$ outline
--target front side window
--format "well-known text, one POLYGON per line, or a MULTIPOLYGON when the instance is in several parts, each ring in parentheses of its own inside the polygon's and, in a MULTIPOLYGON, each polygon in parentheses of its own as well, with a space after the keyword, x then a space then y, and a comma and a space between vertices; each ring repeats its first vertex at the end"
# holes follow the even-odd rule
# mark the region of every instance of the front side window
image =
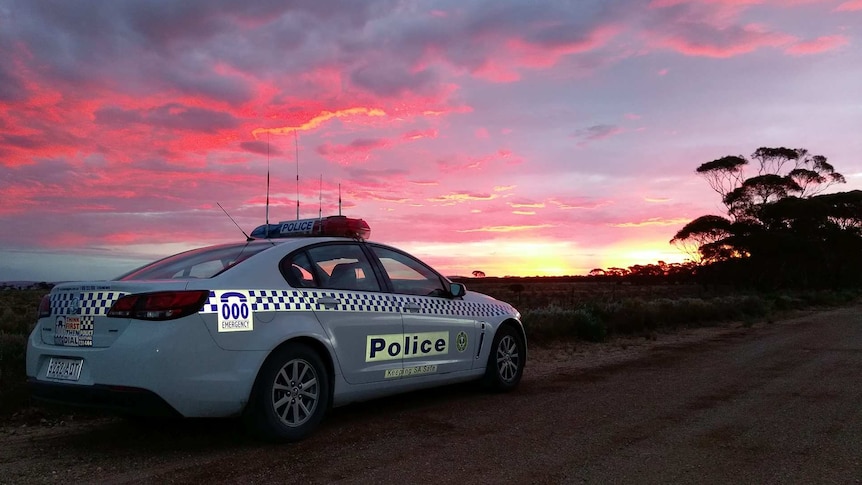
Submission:
POLYGON ((447 296, 448 292, 441 278, 432 270, 423 263, 405 254, 385 248, 372 246, 373 251, 382 264, 391 282, 396 293, 426 296, 447 296))
POLYGON ((329 289, 334 289, 368 291, 380 291, 380 286, 374 274, 370 263, 359 245, 353 244, 333 244, 313 247, 304 252, 298 253, 289 258, 282 263, 283 272, 291 285, 295 287, 313 287, 329 289))

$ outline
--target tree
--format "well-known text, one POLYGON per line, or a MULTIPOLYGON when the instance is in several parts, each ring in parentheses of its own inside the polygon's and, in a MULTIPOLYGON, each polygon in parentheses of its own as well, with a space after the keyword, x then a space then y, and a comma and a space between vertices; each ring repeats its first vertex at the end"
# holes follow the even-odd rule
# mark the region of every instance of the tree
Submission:
POLYGON ((742 169, 749 162, 741 156, 728 156, 705 163, 699 166, 696 170, 697 173, 703 175, 713 190, 723 197, 742 181, 742 169))
MULTIPOLYGON (((724 217, 713 215, 706 215, 697 218, 684 226, 674 237, 670 243, 675 245, 679 249, 687 254, 692 261, 701 262, 704 258, 704 254, 700 251, 704 246, 720 244, 732 234, 731 229, 732 222, 724 217)), ((708 261, 713 258, 707 258, 708 261)))
POLYGON ((487 275, 482 271, 478 270, 474 270, 472 273, 473 277, 478 278, 483 278, 487 275))
POLYGON ((828 187, 847 181, 822 155, 812 155, 805 149, 760 147, 752 154, 750 161, 741 156, 727 156, 700 165, 696 170, 721 197, 727 211, 727 216, 707 215, 696 218, 679 230, 670 242, 687 253, 699 265, 712 267, 697 274, 723 278, 727 281, 766 287, 787 286, 820 286, 862 283, 862 191, 822 194, 828 187), (754 167, 756 175, 745 179, 744 172, 745 167, 754 167))

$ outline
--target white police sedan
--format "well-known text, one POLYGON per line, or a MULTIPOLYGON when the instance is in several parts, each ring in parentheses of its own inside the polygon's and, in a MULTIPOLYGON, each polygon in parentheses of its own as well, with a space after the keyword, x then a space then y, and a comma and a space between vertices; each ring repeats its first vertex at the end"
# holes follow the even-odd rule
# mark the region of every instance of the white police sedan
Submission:
POLYGON ((519 314, 512 306, 453 283, 414 257, 389 246, 363 241, 370 231, 363 220, 338 216, 268 225, 257 228, 247 242, 201 248, 162 259, 111 281, 60 283, 41 301, 38 321, 28 341, 27 377, 34 397, 52 402, 99 407, 130 414, 163 414, 188 417, 222 417, 242 415, 250 430, 264 437, 295 442, 313 431, 330 407, 416 389, 477 379, 492 390, 507 391, 519 385, 526 359, 526 340, 519 314))

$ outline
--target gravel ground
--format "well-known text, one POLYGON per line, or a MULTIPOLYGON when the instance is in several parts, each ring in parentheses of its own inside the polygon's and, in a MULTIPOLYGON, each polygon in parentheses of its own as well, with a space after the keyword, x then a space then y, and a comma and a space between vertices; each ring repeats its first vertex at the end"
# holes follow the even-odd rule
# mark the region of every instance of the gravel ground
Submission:
POLYGON ((132 422, 124 419, 86 416, 43 417, 31 413, 14 418, 0 427, 0 483, 141 483, 333 482, 480 483, 717 483, 858 482, 862 475, 862 381, 862 306, 809 312, 776 323, 732 324, 631 338, 619 338, 600 344, 573 342, 531 348, 524 380, 516 392, 502 395, 485 394, 471 385, 457 385, 334 409, 317 434, 298 444, 278 445, 257 442, 244 434, 239 422, 227 420, 187 420, 163 422, 132 422))

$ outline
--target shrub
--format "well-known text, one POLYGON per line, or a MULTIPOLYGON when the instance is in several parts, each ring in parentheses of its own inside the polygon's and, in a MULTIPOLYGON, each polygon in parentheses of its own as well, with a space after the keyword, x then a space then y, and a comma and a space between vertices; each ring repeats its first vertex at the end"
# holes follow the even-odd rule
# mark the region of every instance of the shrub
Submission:
POLYGON ((602 320, 595 315, 587 308, 568 309, 555 305, 550 305, 525 311, 521 316, 527 333, 528 339, 543 342, 566 338, 578 338, 591 341, 603 341, 607 333, 607 328, 602 320))
POLYGON ((583 340, 598 342, 604 341, 607 335, 607 328, 604 322, 597 317, 587 308, 581 308, 574 311, 573 318, 574 318, 577 337, 583 340))
POLYGON ((11 412, 19 408, 30 398, 25 385, 26 373, 25 368, 26 336, 19 334, 9 334, 0 332, 0 414, 11 412))

